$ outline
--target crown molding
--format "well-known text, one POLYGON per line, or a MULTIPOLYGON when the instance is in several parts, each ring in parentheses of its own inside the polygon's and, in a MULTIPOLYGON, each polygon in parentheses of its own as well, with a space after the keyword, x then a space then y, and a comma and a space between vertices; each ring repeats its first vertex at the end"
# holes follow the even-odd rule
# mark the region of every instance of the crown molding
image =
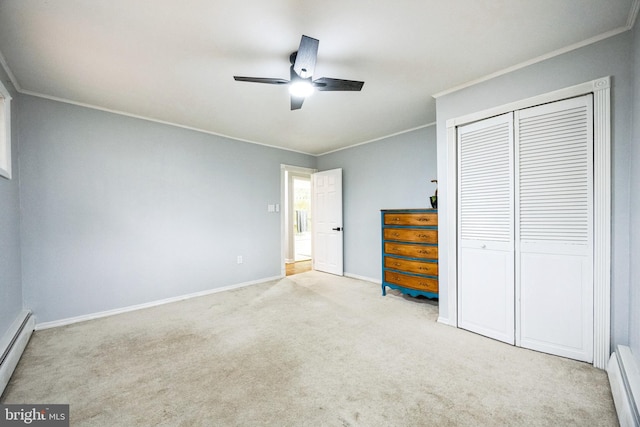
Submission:
POLYGON ((627 21, 625 26, 606 32, 596 36, 537 57, 515 65, 495 72, 459 85, 453 87, 437 93, 431 96, 438 98, 495 78, 543 61, 606 39, 630 30, 634 27, 640 8, 640 0, 634 0, 631 6, 627 21))

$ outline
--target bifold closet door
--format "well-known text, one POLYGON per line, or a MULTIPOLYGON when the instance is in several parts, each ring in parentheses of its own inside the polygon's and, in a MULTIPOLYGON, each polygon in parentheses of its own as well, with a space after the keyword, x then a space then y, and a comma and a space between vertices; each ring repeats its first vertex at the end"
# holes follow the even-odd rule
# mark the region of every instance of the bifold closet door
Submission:
POLYGON ((591 94, 522 110, 458 127, 458 225, 458 326, 499 340, 532 349, 588 362, 593 360, 593 103, 591 94))
POLYGON ((513 114, 509 113, 458 128, 458 198, 459 202, 458 219, 459 228, 458 239, 459 256, 458 269, 458 325, 463 328, 499 340, 514 344, 515 338, 514 287, 514 173, 513 114))
POLYGON ((576 98, 552 103, 515 112, 516 158, 516 296, 519 301, 517 305, 516 345, 588 362, 593 360, 593 118, 592 95, 576 98))

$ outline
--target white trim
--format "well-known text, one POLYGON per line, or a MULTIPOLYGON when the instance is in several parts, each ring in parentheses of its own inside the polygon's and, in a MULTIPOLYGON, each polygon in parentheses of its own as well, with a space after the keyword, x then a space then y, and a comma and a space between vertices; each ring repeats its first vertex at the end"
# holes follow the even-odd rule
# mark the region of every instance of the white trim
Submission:
MULTIPOLYGON (((19 93, 45 99, 110 113, 166 125, 225 138, 231 140, 243 142, 292 152, 307 155, 314 157, 318 157, 363 145, 411 132, 436 125, 436 121, 387 135, 368 140, 344 147, 317 154, 302 151, 280 146, 272 145, 251 140, 236 137, 199 128, 154 118, 143 116, 86 103, 74 101, 63 98, 47 95, 27 90, 18 90, 19 93)), ((4 70, 9 70, 6 66, 4 70)))
POLYGON ((382 281, 378 279, 368 277, 346 272, 344 272, 344 276, 346 277, 364 281, 373 283, 374 284, 381 285, 382 281))
POLYGON ((35 320, 29 310, 23 310, 16 318, 5 334, 0 342, 0 374, 0 395, 1 395, 9 381, 21 357, 35 327, 35 320))
POLYGON ((418 130, 436 125, 436 122, 432 122, 430 123, 412 128, 376 138, 344 147, 333 150, 319 154, 313 155, 317 157, 357 147, 363 145, 393 137, 412 132, 418 130))
POLYGON ((0 64, 6 72, 14 86, 19 93, 36 97, 73 105, 138 119, 198 132, 225 138, 232 140, 259 145, 271 148, 279 149, 312 156, 318 156, 313 154, 280 146, 276 146, 245 139, 235 137, 203 129, 167 121, 108 108, 86 103, 75 101, 68 99, 44 94, 28 90, 23 89, 12 72, 2 52, 0 52, 0 64))
POLYGON ((317 154, 310 153, 279 146, 262 143, 256 141, 234 137, 232 136, 198 128, 179 124, 171 122, 107 108, 91 104, 74 101, 64 98, 44 94, 28 90, 22 89, 1 52, 0 53, 0 64, 4 69, 16 89, 19 93, 32 96, 87 108, 124 116, 153 122, 221 137, 237 141, 260 145, 262 146, 289 151, 314 157, 318 157, 351 148, 389 138, 424 128, 437 125, 433 122, 387 135, 357 143, 349 146, 340 148, 317 154))
POLYGON ((450 322, 449 318, 441 317, 443 316, 438 316, 437 321, 437 323, 440 323, 445 325, 457 327, 457 324, 454 324, 450 322))
POLYGON ((433 122, 387 135, 357 143, 349 146, 340 148, 322 153, 316 154, 305 152, 284 147, 271 145, 251 140, 239 138, 215 132, 162 120, 134 114, 90 104, 74 101, 64 98, 44 94, 28 90, 23 89, 15 76, 12 72, 2 52, 0 52, 0 64, 7 74, 16 89, 19 93, 50 100, 111 113, 134 118, 176 127, 226 138, 232 140, 265 146, 271 148, 280 149, 310 156, 317 157, 366 144, 400 135, 424 128, 437 125, 433 122))
POLYGON ((225 138, 231 140, 254 144, 267 147, 313 156, 313 154, 285 147, 272 145, 251 140, 235 137, 220 133, 186 125, 131 113, 76 101, 71 100, 54 96, 47 95, 27 90, 18 91, 23 94, 59 102, 96 110, 152 122, 176 127, 184 129, 225 138))
POLYGON ((630 10, 626 26, 626 28, 631 29, 633 28, 637 19, 638 14, 640 10, 640 0, 634 0, 630 10))
POLYGON ((442 96, 450 94, 475 85, 512 72, 566 53, 595 43, 617 35, 632 29, 635 23, 640 7, 640 0, 634 0, 628 16, 626 25, 606 32, 590 38, 559 49, 552 51, 548 53, 531 59, 484 76, 453 87, 442 91, 432 95, 436 99, 442 96))
POLYGON ((10 107, 12 96, 0 80, 0 108, 3 108, 0 112, 0 118, 3 122, 0 125, 0 129, 3 133, 0 137, 0 176, 10 179, 12 175, 11 130, 11 107, 10 107))
POLYGON ((602 78, 550 92, 538 95, 491 108, 459 117, 447 120, 446 125, 447 128, 464 125, 490 117, 534 106, 552 102, 559 100, 583 95, 589 93, 610 88, 610 76, 602 78))
POLYGON ((254 285, 265 283, 270 281, 282 279, 285 276, 274 276, 270 277, 236 284, 178 296, 146 303, 135 305, 78 316, 47 322, 37 323, 34 330, 41 330, 68 325, 130 312, 154 307, 166 304, 204 296, 217 293, 254 285))
POLYGON ((304 167, 296 166, 291 165, 281 164, 281 170, 286 170, 290 172, 304 174, 311 174, 317 172, 317 169, 313 168, 304 167))
POLYGON ((594 197, 593 214, 594 234, 593 271, 594 293, 593 297, 594 347, 593 365, 604 370, 610 356, 611 266, 611 143, 610 137, 611 133, 610 81, 602 79, 594 82, 593 92, 594 146, 593 159, 594 163, 593 180, 594 197))
POLYGON ((12 344, 17 336, 21 330, 23 325, 30 315, 32 313, 28 310, 24 309, 14 320, 7 330, 4 335, 0 340, 0 364, 2 364, 6 354, 10 351, 12 344))
POLYGON ((237 141, 249 143, 311 156, 318 157, 351 148, 389 138, 424 128, 437 125, 433 122, 387 135, 368 140, 344 147, 317 154, 310 153, 279 146, 271 145, 251 140, 239 138, 228 135, 193 127, 162 120, 139 115, 76 101, 23 89, 12 72, 4 56, 0 53, 0 64, 4 69, 16 89, 19 93, 50 100, 102 111, 120 115, 167 125, 221 137, 237 141))
POLYGON ((22 89, 17 80, 17 79, 11 70, 6 59, 2 53, 1 51, 0 54, 0 64, 3 68, 8 76, 13 85, 19 93, 22 89))
POLYGON ((625 346, 617 346, 616 351, 611 356, 607 367, 607 371, 616 410, 619 422, 622 427, 631 427, 640 425, 640 416, 639 412, 640 398, 640 371, 634 360, 633 356, 629 348, 625 346))
MULTIPOLYGON (((458 327, 457 306, 457 243, 458 239, 457 226, 457 197, 453 196, 452 197, 446 196, 447 227, 447 231, 443 234, 442 227, 438 226, 438 241, 447 241, 446 249, 447 261, 447 282, 456 284, 453 286, 448 286, 447 303, 448 301, 448 319, 445 323, 458 327)), ((446 175, 446 181, 447 188, 451 189, 448 193, 452 195, 456 195, 458 186, 457 180, 458 176, 457 171, 458 158, 457 153, 457 133, 455 127, 447 127, 447 151, 448 165, 444 172, 446 175)), ((439 286, 443 286, 441 280, 439 286)), ((442 280, 442 274, 439 279, 442 280)))
MULTIPOLYGON (((610 309, 611 209, 611 176, 610 163, 611 141, 610 76, 485 110, 446 121, 447 133, 447 187, 457 189, 454 175, 457 167, 456 150, 456 127, 486 118, 513 111, 590 93, 594 93, 594 322, 594 367, 605 369, 610 352, 610 309)), ((457 327, 457 214, 456 197, 446 197, 446 219, 448 232, 439 238, 446 240, 448 273, 446 282, 448 303, 448 318, 441 321, 457 327)))
MULTIPOLYGON (((368 140, 344 147, 317 154, 307 152, 281 146, 273 145, 236 137, 204 129, 176 123, 108 108, 86 103, 80 102, 27 90, 17 89, 19 93, 27 95, 82 107, 106 112, 119 115, 171 126, 224 138, 231 140, 264 146, 270 148, 278 149, 311 156, 318 157, 329 154, 363 145, 408 133, 421 129, 436 125, 436 121, 387 135, 368 140)), ((9 67, 4 67, 8 74, 11 75, 9 67)), ((0 64, 4 65, 0 59, 0 64)), ((14 82, 14 86, 19 87, 14 82)))

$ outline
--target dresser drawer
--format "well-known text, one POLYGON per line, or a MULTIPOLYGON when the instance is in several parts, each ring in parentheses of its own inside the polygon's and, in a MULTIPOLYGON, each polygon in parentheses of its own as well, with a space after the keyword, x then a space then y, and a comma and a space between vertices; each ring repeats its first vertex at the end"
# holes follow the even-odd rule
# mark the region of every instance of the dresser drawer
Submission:
POLYGON ((437 243, 437 230, 417 229, 385 228, 383 234, 385 240, 391 240, 412 242, 431 243, 437 243))
POLYGON ((408 260, 384 256, 384 263, 386 268, 387 268, 425 275, 436 276, 438 275, 438 264, 434 262, 426 262, 422 261, 408 260))
POLYGON ((430 246, 406 244, 399 243, 385 242, 384 245, 384 253, 416 258, 438 259, 438 246, 430 246))
POLYGON ((419 277, 402 274, 389 271, 385 271, 385 281, 394 284, 404 287, 420 290, 434 293, 438 293, 438 283, 437 279, 419 277))
POLYGON ((420 226, 437 226, 438 222, 438 218, 437 213, 384 213, 384 225, 404 225, 411 226, 409 225, 420 226))

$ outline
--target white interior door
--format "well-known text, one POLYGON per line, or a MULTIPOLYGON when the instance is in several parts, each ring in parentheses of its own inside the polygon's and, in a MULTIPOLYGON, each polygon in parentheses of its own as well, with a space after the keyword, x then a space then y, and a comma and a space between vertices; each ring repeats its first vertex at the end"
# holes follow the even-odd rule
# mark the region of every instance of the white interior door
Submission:
POLYGON ((513 344, 515 340, 514 283, 514 229, 513 208, 514 204, 513 141, 513 114, 510 113, 458 128, 458 145, 459 161, 458 170, 459 226, 458 243, 459 253, 458 276, 458 325, 462 328, 499 340, 513 344))
POLYGON ((312 203, 313 211, 312 222, 313 266, 315 270, 343 276, 343 242, 342 193, 342 169, 334 169, 313 174, 313 199, 312 203))
POLYGON ((519 322, 517 344, 524 347, 588 362, 593 361, 593 137, 592 94, 518 111, 515 114, 516 136, 516 219, 517 288, 519 295, 519 322))

